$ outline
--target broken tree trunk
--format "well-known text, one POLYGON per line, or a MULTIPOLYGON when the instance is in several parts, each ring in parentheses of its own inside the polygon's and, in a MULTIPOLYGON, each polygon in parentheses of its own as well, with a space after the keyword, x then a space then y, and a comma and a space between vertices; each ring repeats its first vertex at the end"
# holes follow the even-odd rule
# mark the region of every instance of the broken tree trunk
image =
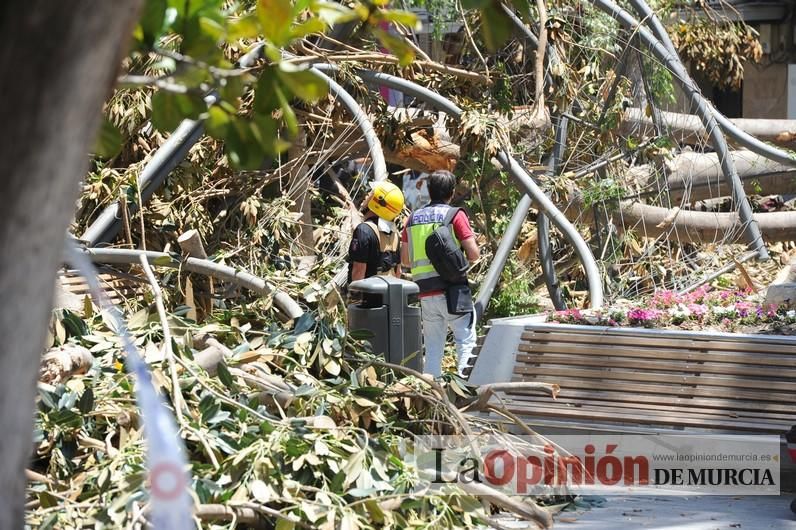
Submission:
MULTIPOLYGON (((785 147, 793 147, 796 142, 796 120, 758 119, 744 119, 740 118, 729 120, 743 131, 762 140, 772 142, 785 147)), ((694 115, 660 111, 660 115, 663 127, 668 130, 675 139, 682 143, 699 143, 704 144, 708 142, 708 136, 699 118, 694 115)), ((655 134, 655 126, 651 117, 648 117, 643 109, 631 107, 625 110, 620 129, 623 135, 637 134, 651 135, 655 134)))
MULTIPOLYGON (((641 236, 655 238, 663 235, 675 241, 701 243, 736 242, 741 243, 743 226, 737 213, 719 213, 685 210, 677 208, 665 208, 632 201, 621 201, 617 204, 606 204, 607 214, 619 229, 632 230, 641 236)), ((796 240, 796 211, 759 213, 753 214, 753 218, 757 223, 765 241, 770 242, 796 240)), ((586 207, 581 197, 573 193, 564 213, 570 220, 588 224, 593 223, 593 208, 586 207)))
MULTIPOLYGON (((212 280, 206 277, 189 275, 186 279, 186 284, 185 288, 186 294, 186 305, 191 308, 186 316, 200 323, 212 310, 212 295, 213 291, 212 280)), ((180 235, 177 241, 184 255, 191 257, 202 259, 207 259, 207 255, 202 242, 201 236, 197 230, 191 229, 180 235)))
MULTIPOLYGON (((732 195, 722 174, 717 154, 707 153, 685 152, 666 162, 668 177, 663 177, 664 172, 656 170, 655 166, 647 165, 633 167, 628 170, 628 175, 641 190, 641 196, 660 193, 660 190, 667 189, 673 204, 680 204, 685 199, 690 203, 706 199, 732 195)), ((730 152, 747 194, 785 194, 796 193, 796 169, 774 162, 747 150, 738 150, 730 152)))
MULTIPOLYGON (((310 167, 304 158, 304 163, 300 164, 290 175, 290 196, 293 201, 292 211, 298 213, 298 248, 295 254, 298 258, 298 272, 307 272, 315 262, 315 243, 313 233, 311 209, 311 193, 310 189, 312 184, 308 171, 310 167)), ((302 159, 303 155, 306 150, 306 133, 302 130, 291 147, 289 153, 290 159, 302 159)))

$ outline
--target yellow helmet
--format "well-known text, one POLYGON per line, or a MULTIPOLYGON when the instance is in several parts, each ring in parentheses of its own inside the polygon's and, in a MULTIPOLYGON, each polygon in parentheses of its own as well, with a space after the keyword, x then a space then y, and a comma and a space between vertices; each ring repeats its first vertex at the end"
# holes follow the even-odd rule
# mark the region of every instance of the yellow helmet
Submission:
POLYGON ((404 204, 404 197, 402 191, 395 185, 388 181, 380 181, 371 184, 373 192, 371 197, 367 205, 369 210, 381 218, 392 222, 402 211, 404 204))

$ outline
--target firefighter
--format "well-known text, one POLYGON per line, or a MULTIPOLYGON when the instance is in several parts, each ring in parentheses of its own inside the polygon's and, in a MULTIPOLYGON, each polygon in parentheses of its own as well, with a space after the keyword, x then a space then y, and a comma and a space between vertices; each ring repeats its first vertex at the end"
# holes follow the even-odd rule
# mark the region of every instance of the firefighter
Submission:
POLYGON ((400 234, 394 222, 404 208, 404 197, 402 191, 395 185, 388 181, 370 183, 372 190, 366 200, 367 209, 363 221, 354 230, 349 248, 348 258, 349 264, 348 283, 380 274, 389 274, 400 278, 400 234))

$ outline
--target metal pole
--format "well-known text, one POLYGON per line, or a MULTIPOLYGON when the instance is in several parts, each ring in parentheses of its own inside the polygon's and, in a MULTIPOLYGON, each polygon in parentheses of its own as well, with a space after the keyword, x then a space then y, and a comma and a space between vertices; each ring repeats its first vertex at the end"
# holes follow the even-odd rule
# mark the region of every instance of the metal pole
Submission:
MULTIPOLYGON (((541 211, 545 212, 553 223, 572 244, 585 270, 590 297, 591 308, 600 308, 603 303, 603 291, 600 273, 595 260, 588 246, 576 229, 536 183, 524 168, 512 157, 501 149, 496 155, 497 159, 538 206, 541 211)), ((462 110, 447 98, 414 83, 392 75, 365 70, 357 70, 357 74, 364 80, 383 84, 395 89, 402 90, 416 97, 456 118, 461 116, 462 110)), ((330 64, 319 64, 314 67, 328 71, 335 71, 336 67, 330 64)))
POLYGON ((666 65, 679 81, 695 107, 696 113, 702 121, 716 151, 717 151, 724 176, 732 191, 733 200, 737 205, 740 218, 744 225, 744 234, 749 246, 756 251, 760 259, 768 259, 768 254, 757 222, 753 219, 751 206, 747 198, 733 161, 730 155, 728 146, 712 110, 688 74, 680 61, 674 56, 645 28, 627 12, 609 0, 590 0, 594 5, 608 14, 626 28, 637 33, 655 56, 666 65))
POLYGON ((532 203, 531 199, 526 193, 520 200, 516 207, 509 223, 502 236, 498 247, 493 257, 488 270, 480 286, 474 306, 476 311, 477 321, 481 321, 483 314, 487 308, 499 280, 509 255, 515 243, 532 203))
POLYGON ((326 81, 334 94, 349 111, 358 125, 368 146, 371 160, 373 164, 374 176, 374 180, 379 181, 386 180, 389 176, 387 171, 385 159, 380 141, 367 114, 362 108, 346 90, 327 75, 315 67, 309 68, 313 73, 326 81))
MULTIPOLYGON (((796 166, 796 156, 763 142, 739 128, 722 114, 711 107, 712 112, 726 134, 739 144, 760 155, 787 165, 796 166)), ((646 23, 660 42, 666 49, 682 65, 675 47, 664 27, 657 16, 647 3, 642 0, 628 0, 646 23)))
MULTIPOLYGON (((540 212, 537 218, 538 252, 543 275, 551 300, 556 310, 562 310, 566 309, 555 270, 553 257, 550 245, 550 224, 546 215, 540 212)), ((557 120, 555 135, 555 140, 548 168, 547 175, 556 175, 560 173, 561 163, 565 149, 568 129, 568 120, 567 116, 562 116, 557 120)))

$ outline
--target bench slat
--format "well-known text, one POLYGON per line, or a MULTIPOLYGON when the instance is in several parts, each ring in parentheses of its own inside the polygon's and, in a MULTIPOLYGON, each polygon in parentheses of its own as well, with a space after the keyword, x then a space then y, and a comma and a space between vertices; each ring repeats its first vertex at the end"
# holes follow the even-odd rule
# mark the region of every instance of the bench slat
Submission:
MULTIPOLYGON (((558 400, 579 399, 590 401, 614 403, 631 406, 641 403, 650 406, 665 406, 680 407, 686 410, 691 410, 695 408, 710 410, 714 409, 721 410, 754 412, 758 411, 782 414, 794 414, 795 407, 790 403, 781 402, 771 403, 756 401, 748 401, 736 399, 704 398, 696 397, 686 398, 670 395, 665 395, 618 392, 584 390, 562 387, 558 396, 558 400)), ((524 392, 520 390, 515 390, 505 394, 514 397, 539 397, 538 393, 524 392)))
POLYGON ((553 365, 594 366, 598 363, 602 367, 657 370, 662 371, 711 374, 782 378, 796 379, 796 369, 790 370, 785 368, 761 367, 748 365, 728 364, 709 362, 700 363, 691 361, 681 362, 673 362, 610 357, 604 356, 597 359, 591 359, 583 355, 569 355, 540 353, 536 354, 521 354, 517 355, 516 361, 525 365, 553 365))
POLYGON ((715 338, 691 338, 646 336, 642 337, 624 336, 614 332, 597 327, 592 331, 579 329, 576 333, 564 330, 558 331, 537 330, 529 326, 522 335, 523 340, 581 343, 593 345, 602 344, 627 345, 637 347, 655 347, 709 350, 717 350, 743 352, 758 352, 772 354, 779 354, 794 355, 794 347, 787 344, 782 344, 782 339, 768 342, 760 336, 759 340, 749 339, 752 342, 726 341, 715 338))
POLYGON ((513 405, 506 408, 512 412, 529 417, 546 417, 569 418, 592 421, 596 420, 609 423, 654 424, 659 424, 686 427, 740 431, 750 431, 762 433, 782 433, 791 425, 787 422, 770 423, 766 422, 747 422, 736 419, 714 420, 707 418, 691 418, 676 414, 625 414, 614 411, 592 410, 568 410, 562 407, 527 406, 513 405))
POLYGON ((597 357, 602 356, 609 356, 650 359, 694 361, 709 360, 715 362, 737 363, 796 368, 796 355, 789 356, 781 355, 767 355, 766 352, 756 353, 752 352, 694 351, 677 349, 655 348, 649 347, 645 344, 638 344, 633 347, 624 347, 620 345, 604 344, 533 342, 525 341, 520 343, 519 350, 524 353, 551 353, 574 354, 597 357))
POLYGON ((778 390, 796 393, 796 382, 766 380, 747 378, 727 378, 708 376, 695 376, 681 375, 663 372, 657 373, 620 370, 590 369, 583 368, 573 369, 569 367, 549 367, 545 366, 533 367, 518 365, 513 372, 518 375, 531 375, 546 376, 551 379, 560 376, 577 377, 587 379, 600 379, 655 382, 664 381, 674 384, 684 385, 755 389, 765 393, 771 390, 778 390))
POLYGON ((675 413, 690 417, 698 417, 705 416, 731 418, 740 418, 747 421, 759 418, 768 420, 781 421, 796 423, 796 415, 795 411, 768 412, 744 410, 718 409, 713 408, 642 403, 638 402, 602 401, 589 398, 563 398, 559 395, 559 399, 553 400, 549 397, 525 395, 513 393, 504 397, 512 403, 539 404, 549 406, 561 406, 569 408, 578 408, 589 409, 596 407, 615 409, 626 412, 631 410, 675 413))
POLYGON ((766 402, 793 403, 793 394, 787 393, 765 392, 752 392, 743 390, 714 387, 709 388, 679 385, 662 385, 644 384, 611 380, 583 379, 562 376, 554 377, 535 377, 524 375, 520 378, 515 377, 514 381, 536 381, 559 384, 562 388, 568 386, 579 389, 587 389, 599 391, 609 390, 627 393, 636 393, 661 394, 685 397, 697 397, 739 399, 766 402))

